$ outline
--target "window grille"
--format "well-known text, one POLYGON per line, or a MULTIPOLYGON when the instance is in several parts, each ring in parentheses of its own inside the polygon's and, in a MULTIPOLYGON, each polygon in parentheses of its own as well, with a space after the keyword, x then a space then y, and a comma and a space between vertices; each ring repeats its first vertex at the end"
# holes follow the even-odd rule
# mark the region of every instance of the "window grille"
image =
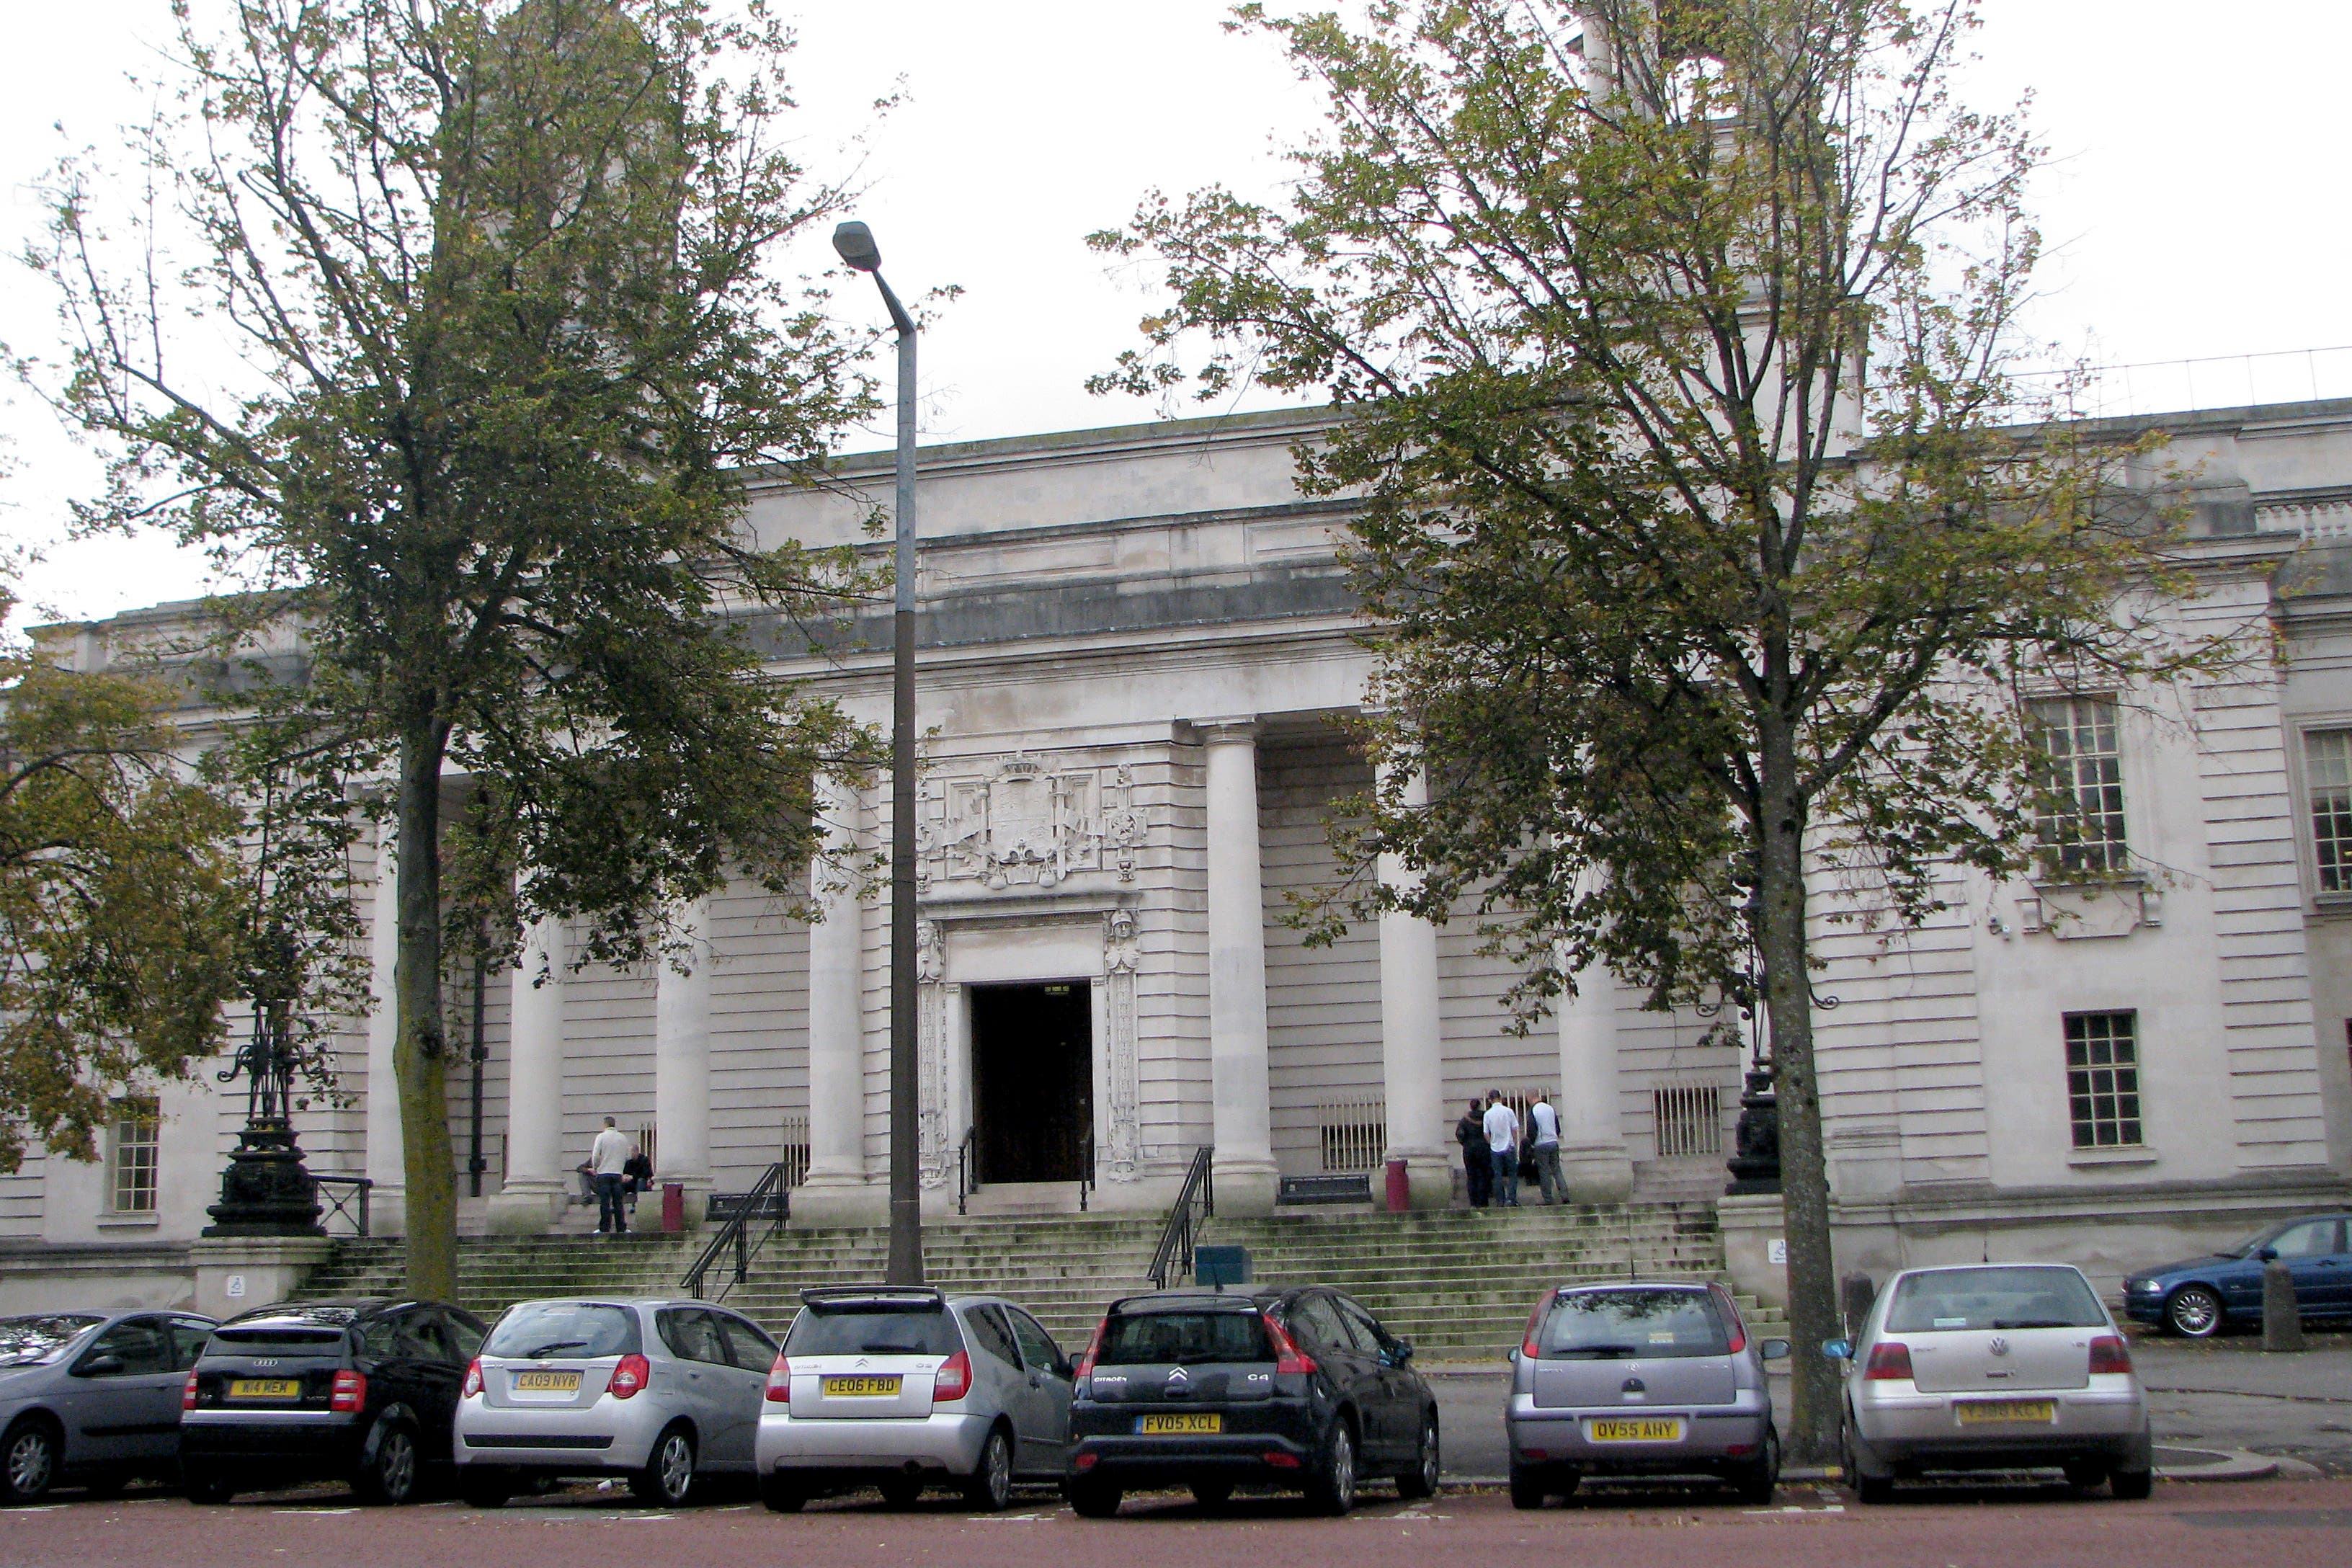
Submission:
POLYGON ((1380 1167, 1386 1146, 1385 1101, 1375 1099, 1339 1102, 1326 1102, 1318 1107, 1318 1119, 1320 1130, 1321 1170, 1326 1173, 1369 1173, 1380 1167))
POLYGON ((1664 1159, 1719 1155, 1722 1152, 1721 1120, 1722 1087, 1713 1083, 1655 1084, 1652 1090, 1657 1158, 1664 1159))
POLYGON ((127 1097, 115 1101, 109 1142, 111 1212, 119 1214, 149 1214, 156 1211, 160 1137, 160 1119, 155 1100, 148 1097, 127 1097))
POLYGON ((2137 1146, 2143 1142, 2137 1062, 2135 1011, 2066 1014, 2064 1023, 2070 1118, 2073 1146, 2078 1149, 2137 1146))
POLYGON ((2306 775, 2318 886, 2320 892, 2352 892, 2352 729, 2311 732, 2305 736, 2306 775))
POLYGON ((804 1184, 809 1170, 811 1156, 809 1117, 804 1116, 784 1118, 780 1159, 784 1167, 783 1184, 788 1189, 804 1184))
POLYGON ((2032 702, 2030 714, 2035 738, 2044 752, 2042 784, 2050 797, 2038 815, 2037 826, 2050 866, 2055 870, 2100 874, 2122 872, 2128 865, 2116 707, 2108 699, 2066 698, 2032 702))

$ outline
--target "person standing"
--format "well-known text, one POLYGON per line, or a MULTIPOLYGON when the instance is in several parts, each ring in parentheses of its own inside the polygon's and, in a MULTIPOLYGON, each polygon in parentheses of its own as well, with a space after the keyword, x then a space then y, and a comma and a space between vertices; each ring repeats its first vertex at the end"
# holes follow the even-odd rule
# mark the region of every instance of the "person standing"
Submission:
POLYGON ((615 1118, 607 1114, 592 1147, 589 1163, 596 1189, 599 1209, 598 1234, 625 1234, 628 1228, 624 1195, 626 1166, 630 1152, 629 1140, 617 1130, 615 1118))
POLYGON ((1482 1125, 1491 1152, 1493 1176, 1492 1200, 1495 1206, 1519 1206, 1517 1194, 1520 1130, 1517 1115, 1504 1100, 1499 1089, 1489 1092, 1482 1125))
POLYGON ((1528 1152, 1534 1166, 1544 1205, 1566 1204, 1567 1194, 1559 1166, 1559 1132, 1558 1112, 1549 1102, 1548 1093, 1539 1091, 1528 1110, 1528 1152))
POLYGON ((1468 1101, 1466 1112, 1456 1124, 1455 1137, 1463 1151, 1468 1199, 1472 1207, 1484 1209, 1490 1201, 1493 1174, 1491 1152, 1484 1129, 1481 1102, 1474 1098, 1468 1101))

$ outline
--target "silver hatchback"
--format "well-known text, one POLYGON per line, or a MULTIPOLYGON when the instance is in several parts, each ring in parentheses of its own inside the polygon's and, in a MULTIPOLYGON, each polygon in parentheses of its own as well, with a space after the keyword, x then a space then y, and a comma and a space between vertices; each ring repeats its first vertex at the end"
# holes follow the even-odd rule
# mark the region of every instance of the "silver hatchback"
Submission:
POLYGON ((500 1319, 467 1373, 457 1416, 454 1446, 461 1494, 476 1506, 497 1507, 527 1484, 547 1478, 607 1476, 625 1478, 638 1498, 668 1507, 686 1502, 698 1474, 751 1471, 754 1436, 776 1342, 750 1320, 709 1302, 665 1299, 579 1300, 520 1302, 500 1319))
POLYGON ((770 1377, 756 1439, 761 1498, 776 1511, 795 1511, 816 1491, 862 1484, 877 1485, 892 1507, 911 1504, 927 1484, 942 1481, 957 1486, 971 1507, 1003 1509, 1015 1477, 1058 1482, 1068 1450, 1074 1369, 1048 1332, 1016 1304, 999 1299, 894 1287, 808 1290, 770 1377))

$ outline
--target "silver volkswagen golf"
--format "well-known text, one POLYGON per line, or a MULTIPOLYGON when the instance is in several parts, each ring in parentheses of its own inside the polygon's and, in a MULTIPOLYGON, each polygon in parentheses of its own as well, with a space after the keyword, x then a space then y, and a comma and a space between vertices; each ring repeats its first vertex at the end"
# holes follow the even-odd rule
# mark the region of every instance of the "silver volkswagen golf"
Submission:
POLYGON ((1003 1300, 898 1288, 809 1289, 769 1378, 756 1443, 761 1497, 773 1510, 794 1511, 817 1491, 862 1484, 877 1485, 891 1506, 907 1506, 931 1482, 949 1481, 977 1509, 1003 1509, 1015 1477, 1058 1482, 1068 1451, 1073 1368, 1046 1331, 1017 1305, 1003 1300))
POLYGON ((544 1478, 608 1476, 625 1478, 638 1498, 669 1507, 685 1503, 699 1473, 751 1471, 753 1440, 776 1343, 750 1320, 709 1302, 664 1299, 558 1300, 518 1303, 500 1319, 467 1373, 456 1421, 455 1455, 462 1496, 477 1506, 496 1507, 530 1482, 544 1478))
POLYGON ((1895 1275, 1880 1292, 1854 1344, 1832 1341, 1827 1352, 1846 1363, 1845 1466, 1859 1499, 1869 1503, 1888 1500, 1895 1479, 1926 1471, 2058 1468, 2080 1489, 2107 1481, 2117 1498, 2144 1499, 2151 1492, 2153 1455, 2148 1412, 2126 1342, 2085 1276, 2071 1266, 2002 1264, 1908 1270, 1895 1275))

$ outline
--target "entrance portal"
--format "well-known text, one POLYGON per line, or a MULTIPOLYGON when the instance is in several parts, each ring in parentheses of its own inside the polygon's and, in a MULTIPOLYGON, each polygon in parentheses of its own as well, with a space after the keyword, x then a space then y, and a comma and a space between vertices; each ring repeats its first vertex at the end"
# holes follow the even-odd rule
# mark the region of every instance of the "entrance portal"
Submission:
POLYGON ((1075 1181, 1084 1174, 1092 1123, 1091 983, 1081 980, 1039 984, 974 985, 968 990, 978 1169, 975 1179, 984 1183, 1075 1181))

